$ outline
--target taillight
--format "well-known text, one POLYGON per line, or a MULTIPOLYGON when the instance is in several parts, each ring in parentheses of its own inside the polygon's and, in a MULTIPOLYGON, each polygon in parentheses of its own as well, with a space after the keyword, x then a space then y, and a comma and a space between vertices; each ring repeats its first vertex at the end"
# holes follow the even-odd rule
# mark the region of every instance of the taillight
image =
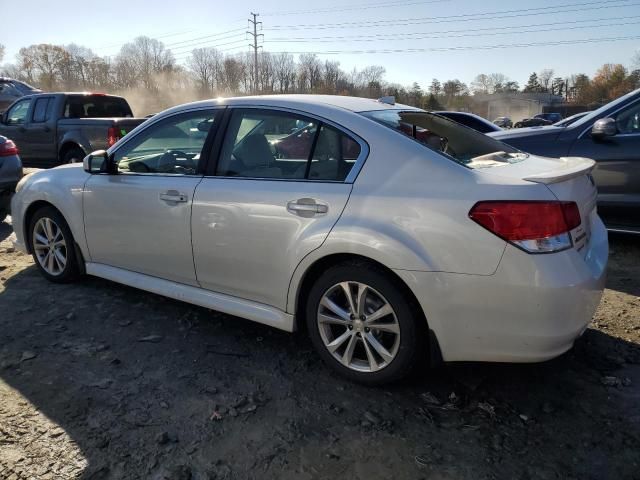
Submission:
POLYGON ((110 127, 108 128, 107 137, 107 143, 108 147, 112 146, 121 138, 120 135, 119 129, 115 127, 110 127))
POLYGON ((488 230, 507 241, 530 253, 545 253, 563 250, 571 247, 572 243, 569 232, 581 224, 579 208, 575 202, 551 201, 482 201, 475 204, 469 213, 469 217, 488 230))
POLYGON ((0 143, 0 157, 4 157, 9 156, 16 155, 19 153, 17 148, 15 144, 12 140, 7 139, 4 143, 0 143))

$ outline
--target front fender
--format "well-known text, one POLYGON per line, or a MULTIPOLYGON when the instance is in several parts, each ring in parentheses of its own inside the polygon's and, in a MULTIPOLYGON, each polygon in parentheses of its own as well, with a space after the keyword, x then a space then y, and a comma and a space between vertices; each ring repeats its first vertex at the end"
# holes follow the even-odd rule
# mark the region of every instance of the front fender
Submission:
POLYGON ((52 169, 44 170, 31 174, 24 184, 15 195, 12 201, 12 215, 16 234, 18 242, 27 246, 27 232, 28 226, 25 221, 25 216, 31 206, 38 202, 45 202, 52 205, 61 212, 67 222, 77 244, 86 260, 90 261, 84 230, 82 200, 84 185, 89 176, 82 168, 82 164, 71 164, 52 169))

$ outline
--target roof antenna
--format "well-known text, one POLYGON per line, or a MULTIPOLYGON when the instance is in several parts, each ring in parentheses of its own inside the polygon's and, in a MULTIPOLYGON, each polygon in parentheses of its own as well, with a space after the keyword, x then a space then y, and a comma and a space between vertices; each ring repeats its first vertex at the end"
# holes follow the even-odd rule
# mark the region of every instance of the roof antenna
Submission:
POLYGON ((377 100, 378 102, 390 105, 395 105, 395 96, 384 96, 382 97, 381 97, 377 100))

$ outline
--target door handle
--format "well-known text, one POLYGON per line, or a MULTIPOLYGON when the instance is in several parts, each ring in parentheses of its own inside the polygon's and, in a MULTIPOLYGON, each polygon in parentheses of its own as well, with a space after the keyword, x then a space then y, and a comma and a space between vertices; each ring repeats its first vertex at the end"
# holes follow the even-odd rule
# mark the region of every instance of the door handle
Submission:
POLYGON ((302 198, 297 200, 288 202, 287 205, 287 211, 296 215, 307 218, 328 213, 328 205, 321 203, 317 203, 315 199, 307 198, 302 198))
POLYGON ((187 202, 187 195, 183 194, 176 190, 170 190, 163 193, 160 193, 159 198, 164 201, 171 202, 187 202))

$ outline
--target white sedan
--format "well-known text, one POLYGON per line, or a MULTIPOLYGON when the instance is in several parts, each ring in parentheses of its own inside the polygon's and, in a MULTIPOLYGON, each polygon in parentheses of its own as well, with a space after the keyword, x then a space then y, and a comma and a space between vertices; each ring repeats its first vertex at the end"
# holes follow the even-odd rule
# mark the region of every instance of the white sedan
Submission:
POLYGON ((580 158, 549 159, 529 155, 440 116, 384 99, 294 95, 221 99, 178 106, 151 118, 108 150, 90 154, 84 162, 35 173, 21 180, 11 206, 18 246, 32 254, 41 273, 52 282, 68 282, 86 273, 293 332, 304 324, 321 357, 338 372, 354 380, 374 385, 405 376, 420 360, 533 362, 552 358, 568 350, 590 322, 603 290, 608 252, 607 233, 596 211, 596 190, 590 174, 594 161, 580 158))

